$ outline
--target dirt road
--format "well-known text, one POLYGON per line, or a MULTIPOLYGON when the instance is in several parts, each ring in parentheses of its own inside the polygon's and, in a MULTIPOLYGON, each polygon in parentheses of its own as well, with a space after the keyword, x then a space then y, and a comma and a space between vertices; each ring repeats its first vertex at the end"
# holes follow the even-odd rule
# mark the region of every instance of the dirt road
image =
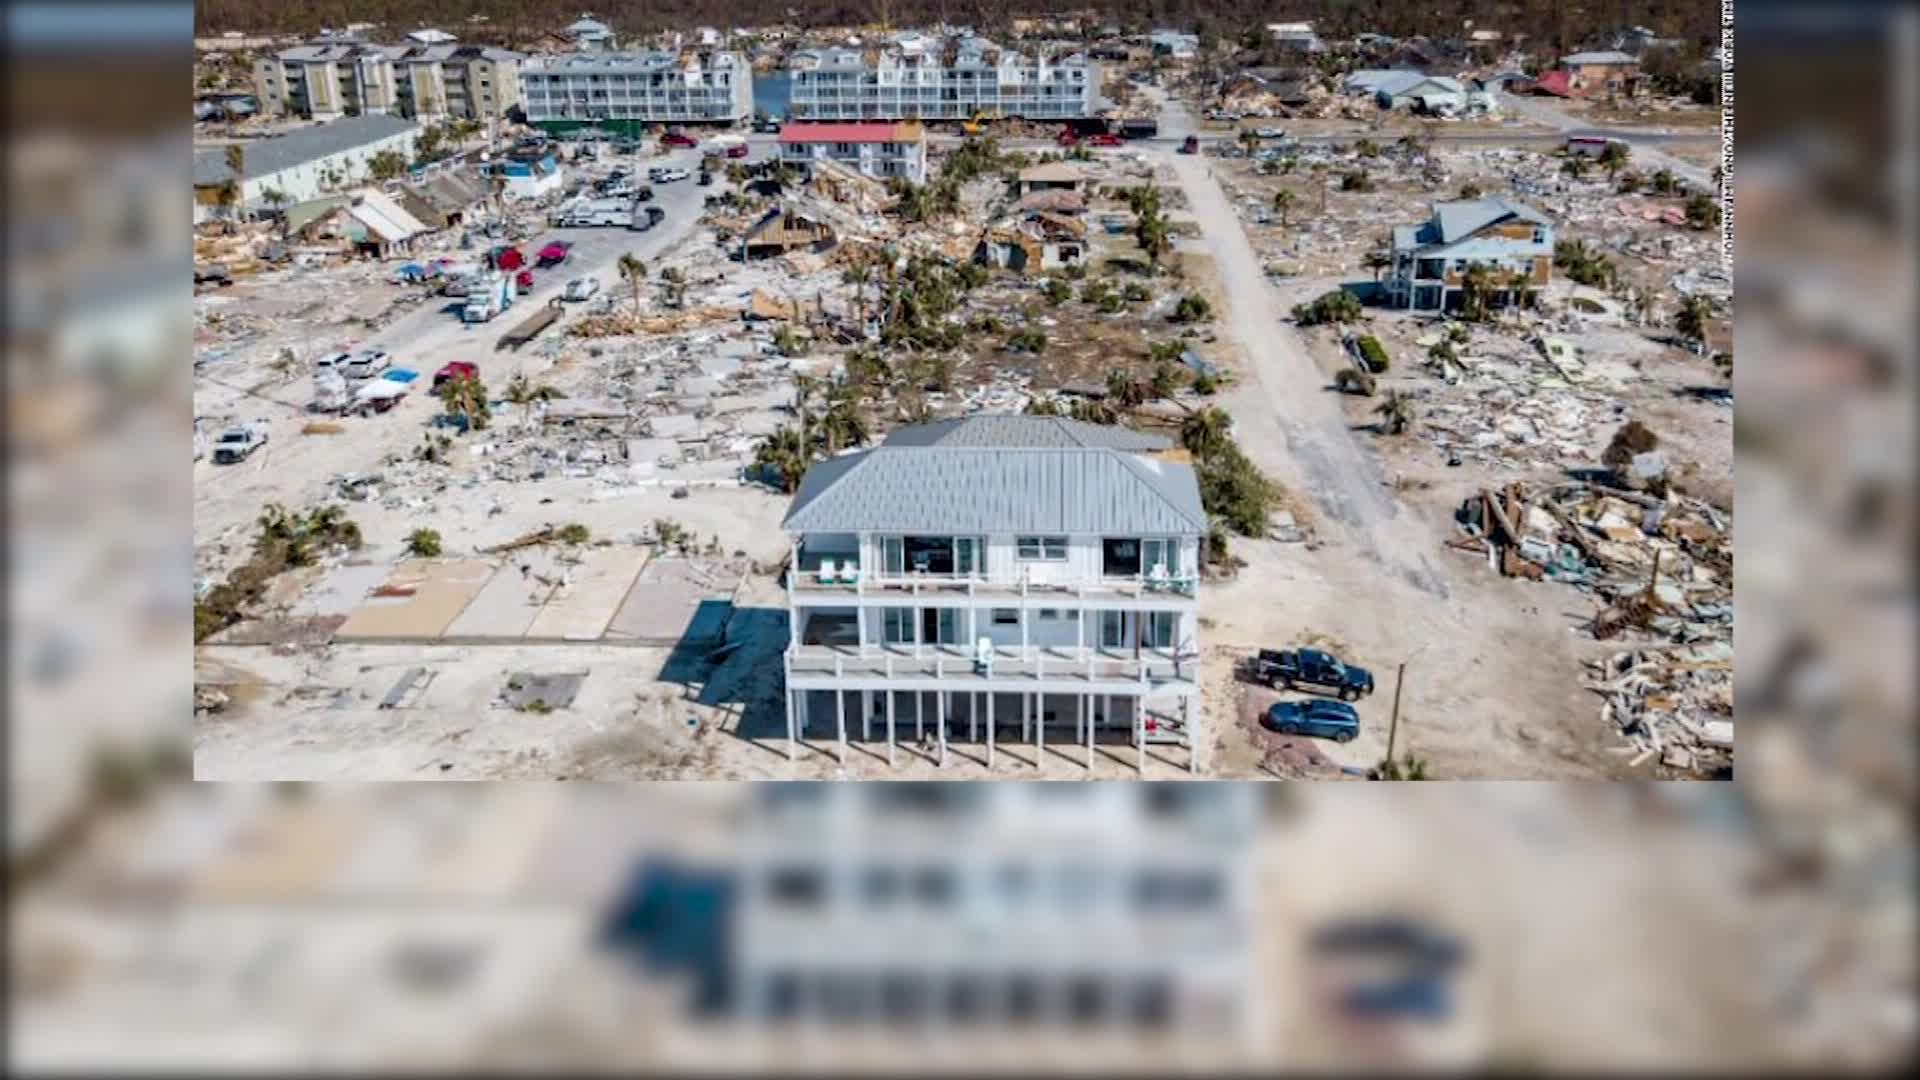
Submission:
MULTIPOLYGON (((1691 185, 1710 192, 1714 186, 1709 170, 1662 152, 1650 140, 1623 132, 1612 133, 1628 143, 1637 164, 1665 168, 1691 185)), ((1508 94, 1501 94, 1503 107, 1532 121, 1556 127, 1568 133, 1589 129, 1596 126, 1589 121, 1561 110, 1541 98, 1508 94)))
POLYGON ((1283 296, 1269 285, 1242 226, 1203 156, 1174 154, 1170 158, 1227 294, 1227 330, 1246 352, 1249 375, 1260 391, 1262 409, 1236 411, 1236 423, 1257 463, 1284 478, 1291 474, 1328 520, 1338 523, 1361 549, 1400 578, 1435 596, 1446 597, 1446 585, 1430 559, 1433 543, 1429 530, 1400 511, 1376 457, 1360 440, 1291 324, 1283 319, 1288 304, 1303 297, 1283 296), (1290 462, 1260 454, 1262 429, 1278 429, 1290 462))

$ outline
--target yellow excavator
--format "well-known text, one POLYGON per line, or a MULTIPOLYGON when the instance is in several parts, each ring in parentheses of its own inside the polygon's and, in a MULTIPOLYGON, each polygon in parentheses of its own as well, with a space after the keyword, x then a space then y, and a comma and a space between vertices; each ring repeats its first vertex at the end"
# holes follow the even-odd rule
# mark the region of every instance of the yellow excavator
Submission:
POLYGON ((976 110, 970 119, 962 122, 962 128, 965 135, 973 136, 981 134, 985 129, 986 123, 1004 118, 999 111, 976 110))

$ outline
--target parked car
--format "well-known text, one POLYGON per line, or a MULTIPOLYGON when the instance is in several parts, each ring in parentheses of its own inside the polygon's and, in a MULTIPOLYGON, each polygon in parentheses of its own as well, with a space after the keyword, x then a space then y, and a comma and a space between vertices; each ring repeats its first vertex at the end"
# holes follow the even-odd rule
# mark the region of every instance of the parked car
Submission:
POLYGON ((589 276, 574 278, 566 284, 563 294, 563 298, 568 301, 584 301, 596 295, 600 287, 599 279, 589 276))
POLYGON ((1284 734, 1299 734, 1329 738, 1341 743, 1349 742, 1359 734, 1360 724, 1358 715, 1351 705, 1341 702, 1318 699, 1275 702, 1262 718, 1264 726, 1284 734))
POLYGON ((753 125, 753 131, 757 133, 768 133, 777 134, 780 129, 780 123, 777 118, 769 116, 757 119, 753 125))
POLYGON ((532 270, 522 270, 515 276, 515 282, 518 293, 523 295, 533 290, 535 286, 535 278, 532 270))
POLYGON ((685 134, 677 132, 668 132, 661 137, 661 144, 666 147, 677 148, 694 148, 698 145, 695 139, 685 134))
POLYGON ((213 461, 217 464, 228 464, 240 462, 269 440, 269 428, 265 422, 256 421, 224 431, 213 444, 213 461))
POLYGON ((1284 130, 1269 126, 1264 126, 1256 129, 1255 134, 1258 138, 1265 139, 1282 139, 1286 138, 1287 134, 1284 130))
POLYGON ((554 241, 543 247, 540 251, 537 258, 537 266, 543 268, 559 265, 566 262, 570 258, 572 243, 565 241, 554 241))
POLYGON ((1061 130, 1056 139, 1057 144, 1063 147, 1072 147, 1078 144, 1080 140, 1078 134, 1070 128, 1061 130))
POLYGON ((507 271, 517 270, 525 265, 525 257, 517 248, 510 246, 503 246, 493 250, 490 257, 493 266, 497 269, 507 271))
POLYGON ((370 378, 386 370, 391 362, 389 354, 382 349, 368 348, 356 353, 346 365, 342 374, 349 378, 356 379, 370 378))
POLYGON ((445 383, 463 377, 479 378, 479 367, 475 363, 463 361, 451 361, 441 367, 433 376, 432 385, 436 389, 445 383))
POLYGON ((743 159, 749 157, 750 148, 744 142, 728 146, 725 151, 725 157, 732 159, 743 159))
POLYGON ((1195 135, 1187 135, 1178 149, 1180 154, 1197 154, 1199 151, 1199 141, 1195 135))
POLYGON ((632 219, 627 227, 635 231, 645 231, 659 224, 666 216, 664 210, 657 206, 649 206, 632 215, 632 219))
POLYGON ((697 182, 699 186, 710 186, 713 182, 713 173, 708 170, 704 169, 699 172, 697 182))
POLYGON ((1123 146, 1125 141, 1116 134, 1103 132, 1091 135, 1085 141, 1090 147, 1116 147, 1123 146))
POLYGON ((654 189, 649 185, 643 185, 635 192, 634 197, 637 202, 647 202, 652 200, 655 195, 654 189))
POLYGON ((347 367, 351 364, 353 357, 351 353, 343 351, 325 355, 315 360, 314 365, 314 373, 317 378, 325 374, 344 375, 347 367))
POLYGON ((1259 680, 1277 688, 1292 689, 1303 687, 1318 688, 1335 693, 1344 700, 1352 700, 1373 693, 1375 680, 1367 669, 1347 664, 1332 654, 1312 649, 1288 650, 1263 650, 1253 658, 1253 672, 1259 680))
POLYGON ((1408 1018, 1424 1021, 1445 1021, 1452 1012, 1451 978, 1467 958, 1466 946, 1456 936, 1429 928, 1401 915, 1347 917, 1321 928, 1311 936, 1311 948, 1320 960, 1346 968, 1361 976, 1344 978, 1336 991, 1336 1004, 1347 1016, 1372 1020, 1408 1018))
POLYGON ((657 175, 650 176, 650 180, 654 183, 671 183, 690 179, 691 173, 685 168, 662 168, 657 170, 657 175))

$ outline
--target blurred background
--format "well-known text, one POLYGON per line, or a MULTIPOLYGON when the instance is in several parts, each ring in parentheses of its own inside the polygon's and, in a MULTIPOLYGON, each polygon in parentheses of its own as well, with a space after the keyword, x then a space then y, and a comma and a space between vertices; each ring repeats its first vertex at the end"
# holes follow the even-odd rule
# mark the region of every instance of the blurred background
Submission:
POLYGON ((615 1066, 1233 1069, 1421 1063, 1573 1068, 1756 1065, 1883 1067, 1911 1057, 1914 1037, 1913 442, 1916 79, 1920 23, 1902 6, 1739 3, 1732 244, 1736 265, 1740 767, 1736 783, 1606 789, 1543 785, 1031 787, 725 787, 196 787, 191 780, 190 314, 187 95, 193 12, 190 4, 16 3, 7 7, 9 654, 10 1064, 23 1068, 615 1066))

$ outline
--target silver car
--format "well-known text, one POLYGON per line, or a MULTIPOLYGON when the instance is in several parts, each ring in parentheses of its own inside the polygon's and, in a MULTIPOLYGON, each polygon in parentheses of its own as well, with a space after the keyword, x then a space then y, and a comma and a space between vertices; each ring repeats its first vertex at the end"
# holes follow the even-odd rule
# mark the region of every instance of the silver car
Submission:
POLYGON ((563 295, 566 301, 584 301, 592 297, 599 291, 600 283, 595 277, 580 277, 571 280, 567 283, 563 295))

